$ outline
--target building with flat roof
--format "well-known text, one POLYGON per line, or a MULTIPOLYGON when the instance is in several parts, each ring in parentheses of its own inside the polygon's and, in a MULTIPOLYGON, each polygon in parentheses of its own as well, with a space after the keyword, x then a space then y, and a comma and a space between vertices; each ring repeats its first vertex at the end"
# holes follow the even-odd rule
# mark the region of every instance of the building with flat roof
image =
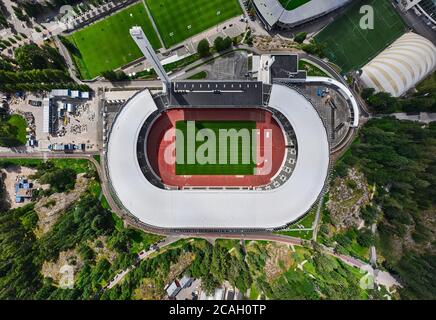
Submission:
POLYGON ((167 293, 168 297, 174 299, 180 291, 182 288, 177 280, 175 280, 165 289, 167 293))
POLYGON ((28 181, 28 180, 21 177, 20 177, 18 181, 15 184, 15 199, 16 203, 20 203, 24 202, 24 201, 32 198, 33 194, 33 184, 28 181))

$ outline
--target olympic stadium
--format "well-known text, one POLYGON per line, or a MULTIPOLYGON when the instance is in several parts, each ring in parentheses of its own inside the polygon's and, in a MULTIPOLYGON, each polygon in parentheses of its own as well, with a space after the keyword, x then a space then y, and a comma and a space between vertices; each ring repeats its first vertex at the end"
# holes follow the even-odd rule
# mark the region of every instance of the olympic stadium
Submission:
MULTIPOLYGON (((329 176, 331 143, 331 133, 319 113, 302 89, 293 85, 302 82, 322 84, 336 88, 347 109, 346 116, 347 127, 351 129, 358 127, 359 113, 357 102, 347 88, 333 79, 320 77, 311 78, 301 71, 285 72, 286 78, 282 74, 285 60, 287 66, 298 66, 298 59, 294 56, 271 56, 262 60, 270 68, 260 67, 258 81, 170 81, 141 30, 133 27, 131 34, 149 61, 153 61, 164 88, 161 92, 140 91, 125 104, 117 115, 111 128, 106 151, 105 164, 112 193, 120 206, 137 222, 154 228, 176 230, 271 230, 281 228, 299 219, 309 211, 321 196, 329 176), (255 133, 246 137, 253 142, 245 152, 254 156, 252 160, 243 164, 238 161, 230 163, 180 163, 174 159, 189 157, 193 154, 186 151, 186 144, 175 131, 186 133, 190 124, 196 122, 192 126, 197 137, 205 130, 209 133, 227 128, 244 130, 255 133), (167 155, 173 155, 173 161, 168 161, 167 155), (269 148, 270 156, 264 157, 269 148)), ((230 153, 237 153, 236 160, 240 160, 244 149, 238 137, 237 143, 229 147, 230 153)))

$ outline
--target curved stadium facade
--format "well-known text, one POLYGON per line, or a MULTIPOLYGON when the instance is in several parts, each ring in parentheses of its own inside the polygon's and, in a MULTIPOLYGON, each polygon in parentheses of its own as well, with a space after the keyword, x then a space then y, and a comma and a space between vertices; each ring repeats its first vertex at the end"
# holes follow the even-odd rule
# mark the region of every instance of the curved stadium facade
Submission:
POLYGON ((258 16, 266 28, 270 30, 274 28, 289 29, 314 20, 320 17, 328 14, 342 7, 351 2, 351 0, 311 0, 291 10, 286 9, 285 1, 273 0, 252 0, 258 16))
MULTIPOLYGON (((196 91, 178 91, 174 88, 181 83, 173 83, 168 101, 162 106, 163 95, 154 96, 147 90, 140 92, 127 103, 117 117, 109 138, 106 162, 113 193, 126 210, 143 224, 164 229, 226 229, 251 230, 280 228, 296 220, 309 211, 322 193, 329 171, 329 142, 324 124, 315 109, 305 97, 290 87, 280 84, 274 84, 269 88, 268 99, 264 99, 265 93, 261 82, 255 91, 253 82, 238 82, 225 85, 245 86, 239 94, 229 92, 229 105, 218 105, 216 93, 196 91), (275 156, 272 174, 257 180, 255 173, 251 178, 216 175, 196 176, 182 176, 174 184, 171 179, 177 177, 173 168, 158 168, 163 159, 159 154, 162 138, 173 127, 175 122, 168 121, 168 113, 180 121, 188 119, 227 120, 230 112, 232 120, 254 119, 258 125, 273 128, 278 135, 273 142, 275 156)), ((188 82, 189 86, 223 85, 224 83, 188 82)), ((226 93, 222 91, 218 101, 226 101, 226 93)))

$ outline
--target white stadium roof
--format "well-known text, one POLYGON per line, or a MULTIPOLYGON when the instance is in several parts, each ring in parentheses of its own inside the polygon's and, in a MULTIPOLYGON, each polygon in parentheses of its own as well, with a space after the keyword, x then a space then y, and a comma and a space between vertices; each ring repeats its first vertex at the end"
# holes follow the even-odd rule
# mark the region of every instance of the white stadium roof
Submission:
POLYGON ((291 26, 295 26, 311 20, 318 17, 329 13, 341 7, 350 2, 350 0, 312 0, 305 4, 293 10, 285 10, 278 0, 253 0, 259 12, 267 24, 271 27, 279 22, 291 26))
POLYGON ((423 37, 411 32, 405 34, 397 40, 389 47, 362 68, 362 72, 361 79, 365 86, 373 88, 378 92, 387 92, 396 97, 401 96, 430 74, 436 68, 436 48, 430 41, 423 37))
POLYGON ((311 104, 301 95, 292 89, 281 85, 273 85, 269 106, 278 110, 287 118, 293 127, 298 143, 298 157, 295 169, 290 179, 279 188, 267 191, 243 190, 165 190, 154 186, 145 178, 139 166, 136 153, 137 141, 140 130, 145 121, 158 108, 148 90, 140 92, 129 101, 120 113, 113 127, 108 145, 107 162, 111 184, 118 198, 128 211, 144 223, 156 227, 177 229, 184 228, 202 229, 207 228, 228 228, 247 229, 252 228, 267 229, 281 227, 297 219, 306 213, 317 200, 327 179, 329 167, 329 145, 326 130, 319 116, 311 104))

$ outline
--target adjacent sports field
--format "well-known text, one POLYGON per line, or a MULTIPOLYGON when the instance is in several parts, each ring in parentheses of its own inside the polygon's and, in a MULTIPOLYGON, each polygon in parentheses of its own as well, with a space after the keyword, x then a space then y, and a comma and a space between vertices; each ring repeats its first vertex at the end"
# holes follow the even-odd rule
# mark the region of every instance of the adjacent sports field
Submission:
POLYGON ((329 59, 336 64, 341 67, 343 72, 347 72, 359 69, 367 63, 374 57, 392 43, 405 32, 405 25, 400 17, 392 6, 390 0, 361 0, 352 5, 344 15, 339 18, 322 31, 316 38, 318 42, 322 42, 326 44, 326 54, 329 59), (371 5, 374 9, 374 30, 363 30, 360 26, 360 21, 363 15, 359 12, 362 5, 371 5))
POLYGON ((145 0, 147 5, 156 24, 161 37, 166 47, 170 47, 201 32, 235 16, 243 14, 238 0, 145 0))
POLYGON ((161 47, 158 37, 154 30, 146 12, 143 3, 141 2, 76 32, 66 38, 73 43, 78 50, 73 50, 72 55, 83 79, 90 79, 100 75, 102 71, 112 70, 122 66, 142 56, 141 52, 131 37, 129 31, 132 26, 138 25, 142 27, 155 50, 161 47))
POLYGON ((293 10, 307 3, 312 0, 279 0, 279 1, 286 10, 293 10))
MULTIPOLYGON (((195 137, 200 130, 205 129, 210 130, 210 132, 215 138, 215 151, 210 154, 206 151, 206 156, 211 156, 216 163, 199 164, 195 156, 205 142, 203 141, 196 141, 195 152, 193 155, 196 164, 188 164, 188 125, 188 121, 178 121, 175 128, 183 133, 184 140, 176 139, 176 152, 184 152, 183 163, 176 162, 176 175, 255 175, 256 164, 253 160, 252 153, 256 154, 255 145, 256 141, 252 145, 252 130, 256 129, 256 121, 191 121, 195 128, 195 137), (237 143, 232 144, 231 139, 220 137, 220 130, 230 131, 228 130, 245 131, 249 134, 249 140, 248 145, 243 143, 241 138, 237 138, 237 143), (225 156, 226 160, 226 164, 219 164, 222 152, 225 156), (228 148, 220 149, 221 138, 228 148), (236 163, 232 163, 232 158, 237 159, 236 163), (244 162, 243 159, 249 160, 244 162)), ((212 150, 208 149, 209 153, 212 150)))

